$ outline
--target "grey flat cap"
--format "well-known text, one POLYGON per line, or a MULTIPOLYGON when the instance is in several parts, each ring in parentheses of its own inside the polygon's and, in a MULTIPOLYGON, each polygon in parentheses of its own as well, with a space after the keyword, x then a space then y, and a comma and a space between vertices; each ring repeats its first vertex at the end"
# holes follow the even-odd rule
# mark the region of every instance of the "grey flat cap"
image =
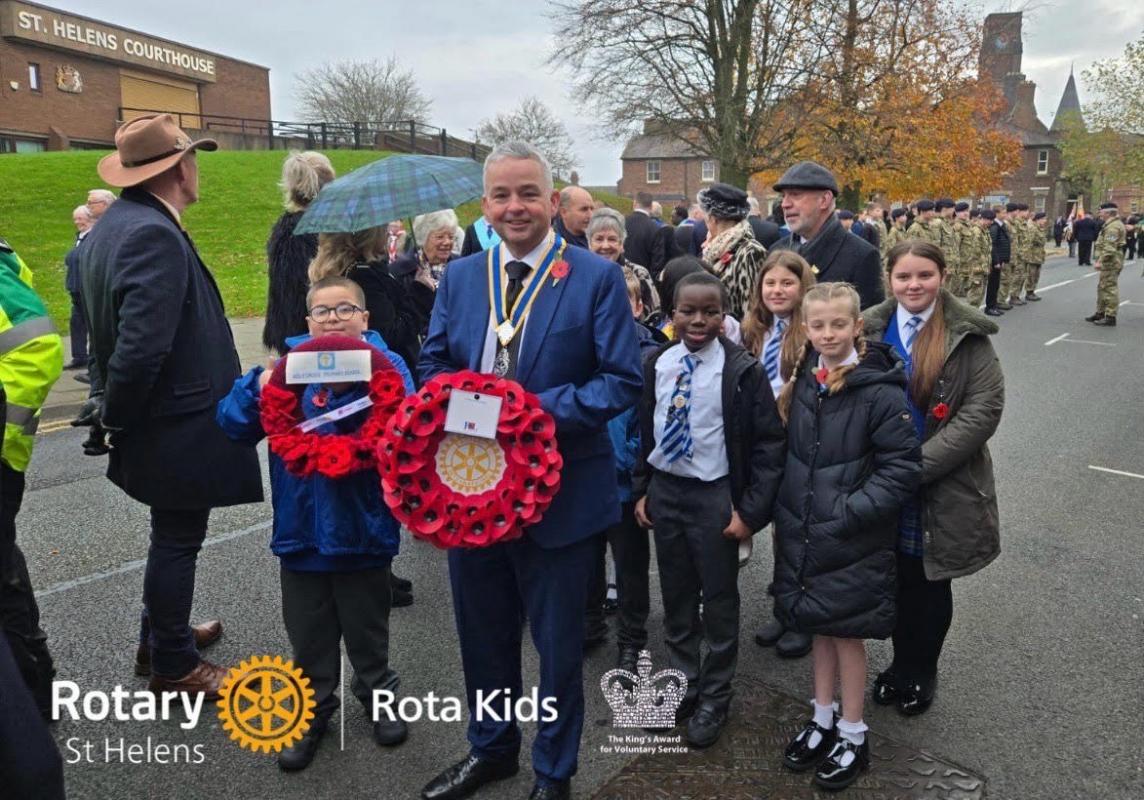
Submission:
POLYGON ((794 188, 828 190, 837 196, 839 192, 838 184, 833 174, 823 166, 813 161, 803 161, 797 163, 788 169, 773 187, 777 191, 794 188))

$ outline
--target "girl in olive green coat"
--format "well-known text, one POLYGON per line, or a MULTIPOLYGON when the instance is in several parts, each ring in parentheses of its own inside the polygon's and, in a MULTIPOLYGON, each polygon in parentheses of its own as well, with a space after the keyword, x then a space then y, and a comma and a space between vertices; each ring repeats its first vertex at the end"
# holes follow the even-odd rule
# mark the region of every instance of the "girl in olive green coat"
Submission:
POLYGON ((900 712, 910 715, 923 713, 932 703, 936 689, 938 660, 952 619, 951 579, 974 573, 994 560, 1000 552, 999 520, 992 462, 987 444, 999 424, 1004 404, 1004 382, 999 360, 988 338, 999 329, 990 319, 941 288, 947 265, 939 248, 921 241, 905 241, 892 248, 886 256, 892 298, 864 312, 866 336, 893 345, 906 363, 909 378, 907 397, 917 432, 923 443, 921 489, 899 516, 898 619, 893 636, 895 661, 875 680, 873 701, 885 705, 896 703, 900 712))

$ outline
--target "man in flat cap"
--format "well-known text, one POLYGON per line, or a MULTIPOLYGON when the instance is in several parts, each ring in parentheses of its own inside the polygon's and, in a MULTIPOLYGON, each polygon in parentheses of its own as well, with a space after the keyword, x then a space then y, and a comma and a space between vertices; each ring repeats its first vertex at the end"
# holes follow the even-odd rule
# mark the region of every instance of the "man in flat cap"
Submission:
POLYGON ((811 264, 818 282, 845 281, 854 285, 860 296, 862 309, 876 304, 884 298, 880 256, 877 248, 858 236, 849 235, 836 218, 835 211, 838 184, 832 173, 824 167, 812 161, 803 161, 792 166, 772 188, 783 193, 782 210, 791 234, 775 243, 771 250, 782 249, 795 250, 811 264))
POLYGON ((219 639, 222 624, 216 621, 193 627, 189 624, 197 556, 205 537, 211 507, 262 501, 262 484, 256 451, 231 442, 215 422, 215 408, 240 374, 240 365, 219 289, 182 225, 181 214, 200 197, 196 151, 218 149, 214 140, 192 141, 168 113, 137 118, 122 125, 115 135, 116 151, 101 160, 97 171, 106 183, 124 190, 88 236, 80 257, 84 302, 91 324, 93 387, 102 387, 101 423, 112 435, 107 476, 129 496, 150 507, 151 533, 144 580, 141 633, 135 666, 136 675, 151 675, 151 691, 178 691, 214 699, 227 670, 202 659, 197 649, 219 639))
POLYGON ((1095 246, 1096 263, 1093 268, 1099 272, 1096 313, 1085 320, 1101 326, 1115 326, 1119 302, 1118 283, 1124 260, 1124 249, 1126 238, 1126 227, 1119 217, 1117 204, 1110 202, 1100 205, 1100 214, 1104 222, 1095 246))

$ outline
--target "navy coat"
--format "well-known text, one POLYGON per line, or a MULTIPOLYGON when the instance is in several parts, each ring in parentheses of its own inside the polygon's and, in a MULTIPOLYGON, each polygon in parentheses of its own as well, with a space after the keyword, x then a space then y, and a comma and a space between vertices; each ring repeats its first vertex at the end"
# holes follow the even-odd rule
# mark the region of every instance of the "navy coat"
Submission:
POLYGON ((835 217, 831 216, 817 235, 809 241, 795 244, 790 233, 775 243, 771 250, 794 250, 804 257, 812 266, 817 268, 816 281, 820 283, 829 282, 848 282, 859 292, 862 309, 875 305, 884 299, 884 288, 881 271, 881 257, 878 249, 862 238, 850 234, 835 217))
POLYGON ((128 187, 89 233, 80 252, 84 303, 91 326, 93 385, 104 385, 103 422, 113 433, 107 476, 135 500, 156 508, 195 509, 262 501, 263 495, 257 452, 229 440, 214 421, 215 408, 241 373, 238 355, 217 285, 189 238, 160 200, 144 190, 128 187))

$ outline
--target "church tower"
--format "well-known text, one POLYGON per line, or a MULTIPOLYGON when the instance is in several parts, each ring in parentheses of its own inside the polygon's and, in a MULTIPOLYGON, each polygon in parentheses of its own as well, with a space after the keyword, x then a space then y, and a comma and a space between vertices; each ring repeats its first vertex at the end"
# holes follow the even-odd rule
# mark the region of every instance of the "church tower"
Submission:
POLYGON ((1076 84, 1071 67, 1070 74, 1052 123, 1050 131, 1056 133, 1063 131, 1065 123, 1070 117, 1079 120, 1083 127, 1084 122, 1076 84))
POLYGON ((982 45, 979 57, 979 76, 988 79, 1004 91, 1011 103, 1010 88, 1024 79, 1021 69, 1023 48, 1022 43, 1022 12, 989 14, 984 21, 982 45))

